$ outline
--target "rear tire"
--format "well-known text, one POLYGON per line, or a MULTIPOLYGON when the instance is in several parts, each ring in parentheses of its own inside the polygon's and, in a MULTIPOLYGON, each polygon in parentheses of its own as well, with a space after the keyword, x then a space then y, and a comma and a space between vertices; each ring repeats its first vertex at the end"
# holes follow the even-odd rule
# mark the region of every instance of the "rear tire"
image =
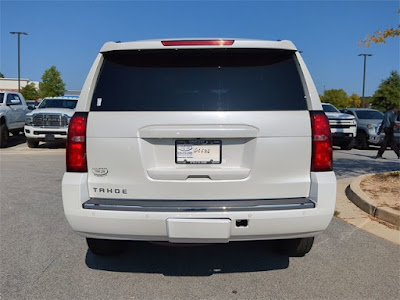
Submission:
POLYGON ((358 132, 356 138, 356 147, 361 150, 367 150, 369 148, 368 145, 367 137, 365 133, 363 132, 358 132))
POLYGON ((126 241, 118 240, 110 240, 100 239, 86 238, 87 244, 89 249, 93 254, 101 256, 109 256, 118 254, 122 253, 125 247, 126 243, 126 241))
POLYGON ((311 237, 307 238, 293 239, 285 240, 281 240, 279 241, 279 245, 281 252, 289 256, 290 257, 302 257, 306 255, 311 249, 314 241, 314 237, 311 237))
POLYGON ((8 143, 9 133, 8 129, 6 124, 2 124, 1 126, 0 124, 0 148, 6 148, 8 143))
POLYGON ((27 144, 29 148, 37 148, 39 144, 39 141, 38 141, 34 139, 27 139, 27 144))

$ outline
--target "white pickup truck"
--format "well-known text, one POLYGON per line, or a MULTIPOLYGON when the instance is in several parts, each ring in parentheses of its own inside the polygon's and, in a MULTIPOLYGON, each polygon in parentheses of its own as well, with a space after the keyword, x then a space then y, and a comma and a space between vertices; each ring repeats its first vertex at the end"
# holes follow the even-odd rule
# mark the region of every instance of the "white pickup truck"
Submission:
POLYGON ((76 98, 60 96, 61 97, 46 97, 36 109, 26 115, 25 126, 24 132, 27 139, 27 144, 29 148, 34 148, 38 147, 40 141, 46 141, 44 142, 59 140, 66 140, 67 136, 69 121, 75 112, 75 109, 78 99, 76 98))
POLYGON ((24 128, 25 116, 28 111, 28 105, 27 107, 24 97, 20 93, 7 91, 0 91, 0 148, 4 148, 7 147, 9 135, 10 131, 14 135, 18 134, 23 131, 24 128))
POLYGON ((357 133, 357 123, 355 117, 352 115, 340 112, 336 107, 329 103, 323 103, 322 106, 323 110, 328 118, 331 130, 332 135, 333 145, 338 146, 343 150, 351 150, 355 145, 355 141, 357 133))

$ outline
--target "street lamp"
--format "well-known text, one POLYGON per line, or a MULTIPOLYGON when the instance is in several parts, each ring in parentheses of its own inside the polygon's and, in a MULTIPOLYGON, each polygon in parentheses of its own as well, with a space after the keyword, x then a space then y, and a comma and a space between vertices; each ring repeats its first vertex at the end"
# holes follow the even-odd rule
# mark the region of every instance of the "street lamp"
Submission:
POLYGON ((25 32, 10 32, 10 34, 17 34, 18 36, 18 92, 20 92, 20 35, 27 35, 27 33, 25 32))
POLYGON ((362 99, 362 107, 364 107, 365 90, 365 85, 366 69, 366 60, 367 56, 372 56, 372 54, 360 54, 357 56, 364 56, 364 67, 363 78, 363 82, 362 99))

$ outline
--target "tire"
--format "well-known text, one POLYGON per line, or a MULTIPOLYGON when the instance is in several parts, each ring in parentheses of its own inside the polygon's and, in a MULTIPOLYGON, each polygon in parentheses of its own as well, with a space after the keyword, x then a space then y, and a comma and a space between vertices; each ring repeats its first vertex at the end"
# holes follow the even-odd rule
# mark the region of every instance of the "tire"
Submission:
POLYGON ((1 126, 0 124, 0 148, 6 148, 8 143, 9 133, 8 129, 6 124, 2 124, 1 126))
POLYGON ((363 132, 358 132, 356 138, 356 147, 361 150, 367 150, 369 148, 368 145, 367 137, 365 133, 363 132))
POLYGON ((125 247, 127 241, 115 240, 96 239, 90 238, 86 238, 87 244, 89 249, 94 255, 105 256, 109 256, 118 254, 122 253, 125 247))
POLYGON ((27 144, 29 148, 37 148, 39 144, 39 141, 34 139, 27 139, 27 144))
POLYGON ((354 148, 355 144, 355 140, 353 138, 351 141, 345 144, 341 144, 340 147, 343 150, 350 150, 354 148))
POLYGON ((314 237, 310 237, 308 238, 293 239, 285 240, 281 240, 279 241, 280 245, 280 249, 282 253, 287 255, 290 257, 302 257, 306 255, 311 249, 314 241, 314 237))

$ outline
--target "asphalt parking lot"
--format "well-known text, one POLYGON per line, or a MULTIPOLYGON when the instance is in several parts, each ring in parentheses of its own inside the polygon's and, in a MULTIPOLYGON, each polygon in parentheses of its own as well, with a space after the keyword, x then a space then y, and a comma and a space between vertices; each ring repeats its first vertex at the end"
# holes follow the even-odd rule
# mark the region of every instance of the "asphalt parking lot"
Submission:
MULTIPOLYGON (((169 247, 146 243, 132 243, 125 254, 112 258, 97 258, 87 251, 85 240, 72 232, 63 214, 61 199, 61 181, 64 170, 65 150, 62 145, 41 146, 37 149, 28 149, 22 141, 16 140, 11 148, 0 150, 0 233, 1 238, 0 259, 1 263, 0 298, 5 299, 280 299, 400 299, 400 247, 335 218, 325 233, 317 237, 312 251, 305 258, 289 258, 274 252, 274 242, 235 243, 195 247, 169 247)), ((374 160, 377 149, 369 150, 334 151, 334 161, 338 179, 367 173, 400 170, 400 165, 393 151, 385 152, 386 160, 374 160)))

